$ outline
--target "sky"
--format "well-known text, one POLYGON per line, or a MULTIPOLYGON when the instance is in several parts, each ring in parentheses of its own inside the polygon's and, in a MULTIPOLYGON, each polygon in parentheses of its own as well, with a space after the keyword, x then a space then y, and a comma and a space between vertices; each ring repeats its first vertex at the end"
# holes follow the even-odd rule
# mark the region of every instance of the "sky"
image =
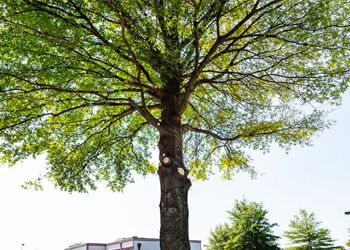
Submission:
MULTIPOLYGON (((302 208, 315 213, 317 219, 322 222, 322 226, 331 230, 332 237, 337 240, 337 244, 343 245, 350 236, 347 231, 350 226, 350 216, 343 215, 345 211, 350 211, 350 168, 349 164, 350 122, 350 92, 344 96, 343 104, 335 108, 330 118, 336 120, 336 124, 314 139, 312 147, 295 147, 288 153, 274 146, 268 155, 257 152, 252 153, 253 163, 259 173, 257 179, 251 179, 246 173, 238 174, 232 181, 224 181, 219 177, 215 177, 208 181, 194 181, 189 194, 190 226, 190 238, 206 244, 211 229, 221 223, 227 222, 227 211, 231 209, 235 200, 245 198, 250 201, 262 202, 268 213, 269 222, 279 224, 275 231, 280 237, 287 228, 290 220, 302 208)), ((159 234, 159 184, 157 176, 136 177, 134 184, 129 184, 122 193, 114 193, 104 188, 87 194, 67 193, 57 190, 49 183, 45 185, 44 191, 22 190, 21 185, 25 181, 37 176, 45 166, 45 159, 42 157, 35 160, 29 159, 11 168, 0 166, 0 250, 21 250, 21 244, 25 244, 23 250, 62 250, 72 244, 79 242, 97 242, 106 243, 124 237, 136 236, 157 238, 159 234)), ((280 246, 286 246, 288 241, 282 238, 280 246)))

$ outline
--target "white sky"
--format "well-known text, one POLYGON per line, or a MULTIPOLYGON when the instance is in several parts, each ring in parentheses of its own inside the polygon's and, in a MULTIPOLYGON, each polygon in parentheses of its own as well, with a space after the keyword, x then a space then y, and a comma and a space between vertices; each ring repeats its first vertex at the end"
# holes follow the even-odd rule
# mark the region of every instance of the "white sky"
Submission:
MULTIPOLYGON (((235 199, 247 198, 248 200, 262 202, 269 213, 270 222, 279 223, 276 233, 280 235, 287 229, 290 219, 302 208, 315 212, 317 219, 323 222, 323 226, 330 229, 334 238, 343 246, 348 237, 347 228, 350 228, 350 216, 345 216, 344 211, 350 210, 350 169, 349 165, 350 121, 350 96, 348 92, 341 106, 332 113, 331 118, 337 120, 337 124, 314 140, 314 147, 294 148, 288 154, 277 148, 273 148, 269 154, 256 153, 252 155, 256 169, 265 174, 252 181, 246 174, 240 174, 232 181, 222 181, 218 177, 206 182, 194 182, 189 195, 190 219, 190 238, 206 243, 211 229, 216 225, 227 221, 226 211, 230 209, 235 199)), ((157 177, 137 178, 135 183, 128 186, 123 193, 113 193, 108 190, 102 189, 86 194, 70 194, 56 190, 50 185, 46 185, 45 190, 41 192, 23 190, 19 187, 24 181, 36 176, 45 165, 45 159, 29 160, 10 169, 4 166, 0 167, 0 250, 21 250, 21 243, 25 244, 24 250, 62 250, 69 245, 78 242, 109 242, 122 237, 136 236, 143 237, 158 237, 159 227, 159 186, 157 177)), ((287 243, 283 238, 281 245, 287 243)))

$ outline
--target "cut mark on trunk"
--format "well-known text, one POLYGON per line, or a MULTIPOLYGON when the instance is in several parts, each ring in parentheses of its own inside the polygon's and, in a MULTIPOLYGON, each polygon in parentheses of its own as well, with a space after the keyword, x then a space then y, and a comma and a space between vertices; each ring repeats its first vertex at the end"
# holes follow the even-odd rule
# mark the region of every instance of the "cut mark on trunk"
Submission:
POLYGON ((167 156, 163 158, 163 162, 165 165, 169 165, 171 162, 171 158, 167 156))
POLYGON ((177 168, 178 173, 183 176, 185 175, 185 172, 183 168, 179 167, 180 168, 177 168))

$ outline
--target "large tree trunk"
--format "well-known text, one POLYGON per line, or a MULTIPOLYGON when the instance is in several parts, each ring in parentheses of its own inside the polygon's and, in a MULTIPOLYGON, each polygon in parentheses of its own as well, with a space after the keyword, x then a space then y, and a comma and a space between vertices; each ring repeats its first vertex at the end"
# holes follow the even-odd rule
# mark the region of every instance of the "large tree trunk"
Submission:
POLYGON ((160 155, 159 156, 160 162, 158 172, 160 180, 161 193, 160 206, 161 223, 160 236, 160 244, 161 250, 190 250, 188 230, 188 193, 191 183, 187 176, 188 172, 184 165, 182 151, 182 139, 181 116, 178 112, 179 100, 178 96, 167 96, 162 103, 163 107, 162 116, 162 122, 161 126, 165 128, 165 131, 161 132, 158 146, 160 155))

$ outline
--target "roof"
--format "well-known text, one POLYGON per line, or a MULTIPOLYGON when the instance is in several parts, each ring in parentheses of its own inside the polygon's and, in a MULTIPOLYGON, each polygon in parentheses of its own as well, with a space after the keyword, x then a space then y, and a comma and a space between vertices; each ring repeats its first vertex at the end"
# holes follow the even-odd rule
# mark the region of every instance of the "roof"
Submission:
MULTIPOLYGON (((121 243, 129 241, 159 241, 159 239, 157 238, 149 238, 133 236, 131 237, 130 237, 118 239, 116 241, 106 244, 108 245, 112 244, 121 243)), ((190 240, 191 243, 201 243, 201 240, 190 240)))
POLYGON ((64 249, 67 250, 73 250, 80 247, 85 246, 106 246, 106 244, 100 243, 77 243, 72 245, 71 245, 67 248, 64 249))

